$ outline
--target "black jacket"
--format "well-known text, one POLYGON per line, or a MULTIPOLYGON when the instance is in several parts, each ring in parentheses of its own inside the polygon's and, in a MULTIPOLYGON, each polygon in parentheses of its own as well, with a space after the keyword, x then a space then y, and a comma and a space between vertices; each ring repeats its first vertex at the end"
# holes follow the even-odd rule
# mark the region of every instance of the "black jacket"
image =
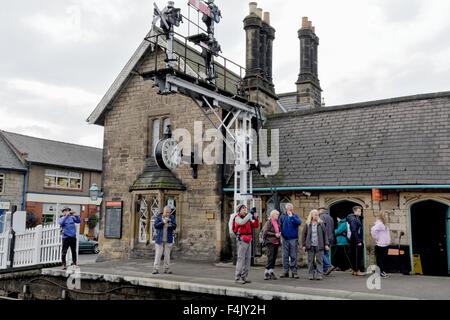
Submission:
POLYGON ((351 237, 350 242, 353 243, 363 243, 363 226, 360 217, 359 217, 354 214, 350 214, 349 216, 348 214, 347 220, 350 225, 351 233, 351 237))

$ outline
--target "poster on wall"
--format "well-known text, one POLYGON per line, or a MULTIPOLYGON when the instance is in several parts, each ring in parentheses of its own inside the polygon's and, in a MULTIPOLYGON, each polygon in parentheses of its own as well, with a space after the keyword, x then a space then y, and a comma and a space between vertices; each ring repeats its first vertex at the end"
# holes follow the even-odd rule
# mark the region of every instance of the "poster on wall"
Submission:
POLYGON ((104 233, 105 238, 116 239, 120 239, 122 234, 122 217, 123 201, 114 201, 112 202, 106 202, 105 227, 105 235, 104 233))

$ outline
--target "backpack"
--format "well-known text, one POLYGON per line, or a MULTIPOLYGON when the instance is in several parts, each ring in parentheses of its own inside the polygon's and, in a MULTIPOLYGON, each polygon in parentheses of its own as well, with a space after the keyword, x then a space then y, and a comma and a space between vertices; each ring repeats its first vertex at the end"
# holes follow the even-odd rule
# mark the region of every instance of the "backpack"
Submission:
POLYGON ((237 234, 239 230, 239 226, 235 221, 235 220, 237 216, 237 215, 233 218, 232 227, 232 231, 235 235, 237 234))
POLYGON ((346 235, 348 240, 352 239, 351 238, 351 233, 352 235, 350 225, 348 222, 346 222, 347 226, 347 230, 346 235))
POLYGON ((341 235, 346 237, 349 241, 351 238, 351 233, 352 235, 350 225, 348 221, 346 221, 347 230, 342 233, 341 235))

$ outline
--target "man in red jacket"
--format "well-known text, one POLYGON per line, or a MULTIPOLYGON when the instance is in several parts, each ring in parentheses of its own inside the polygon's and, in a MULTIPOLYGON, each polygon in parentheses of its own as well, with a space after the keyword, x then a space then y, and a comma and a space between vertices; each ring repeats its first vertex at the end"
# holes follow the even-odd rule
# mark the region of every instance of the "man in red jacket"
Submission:
POLYGON ((237 241, 237 259, 235 275, 235 282, 243 284, 252 282, 246 279, 247 278, 251 262, 251 255, 252 239, 253 229, 258 228, 259 224, 257 211, 252 209, 250 213, 247 212, 247 208, 244 204, 238 205, 237 211, 239 214, 235 217, 233 225, 233 231, 236 235, 237 241))

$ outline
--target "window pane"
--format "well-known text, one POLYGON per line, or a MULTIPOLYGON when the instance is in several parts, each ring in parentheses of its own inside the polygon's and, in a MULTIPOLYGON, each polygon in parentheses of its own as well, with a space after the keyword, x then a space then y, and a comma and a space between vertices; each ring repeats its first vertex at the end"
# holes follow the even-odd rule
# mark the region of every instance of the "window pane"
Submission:
POLYGON ((48 176, 46 176, 45 179, 45 187, 55 188, 56 186, 56 177, 48 176))
POLYGON ((81 173, 74 172, 70 172, 70 177, 73 178, 77 178, 81 179, 81 175, 82 177, 81 173))
POLYGON ((81 188, 81 179, 77 179, 71 178, 70 181, 70 187, 71 189, 75 189, 80 190, 81 188))
POLYGON ((154 119, 153 121, 152 140, 152 148, 151 152, 152 156, 154 154, 154 150, 156 146, 160 139, 160 120, 158 119, 154 119))
POLYGON ((5 178, 4 174, 0 174, 0 193, 3 193, 4 191, 4 182, 5 178))
POLYGON ((67 171, 58 171, 57 173, 58 177, 64 177, 68 178, 70 175, 71 174, 67 171))
POLYGON ((57 184, 59 188, 68 188, 69 184, 69 180, 68 178, 64 178, 58 177, 57 184))
POLYGON ((51 175, 55 176, 57 175, 57 171, 55 170, 46 169, 45 171, 45 175, 51 175))
POLYGON ((163 122, 163 133, 167 133, 168 127, 170 124, 171 126, 171 122, 170 118, 165 118, 163 122))

